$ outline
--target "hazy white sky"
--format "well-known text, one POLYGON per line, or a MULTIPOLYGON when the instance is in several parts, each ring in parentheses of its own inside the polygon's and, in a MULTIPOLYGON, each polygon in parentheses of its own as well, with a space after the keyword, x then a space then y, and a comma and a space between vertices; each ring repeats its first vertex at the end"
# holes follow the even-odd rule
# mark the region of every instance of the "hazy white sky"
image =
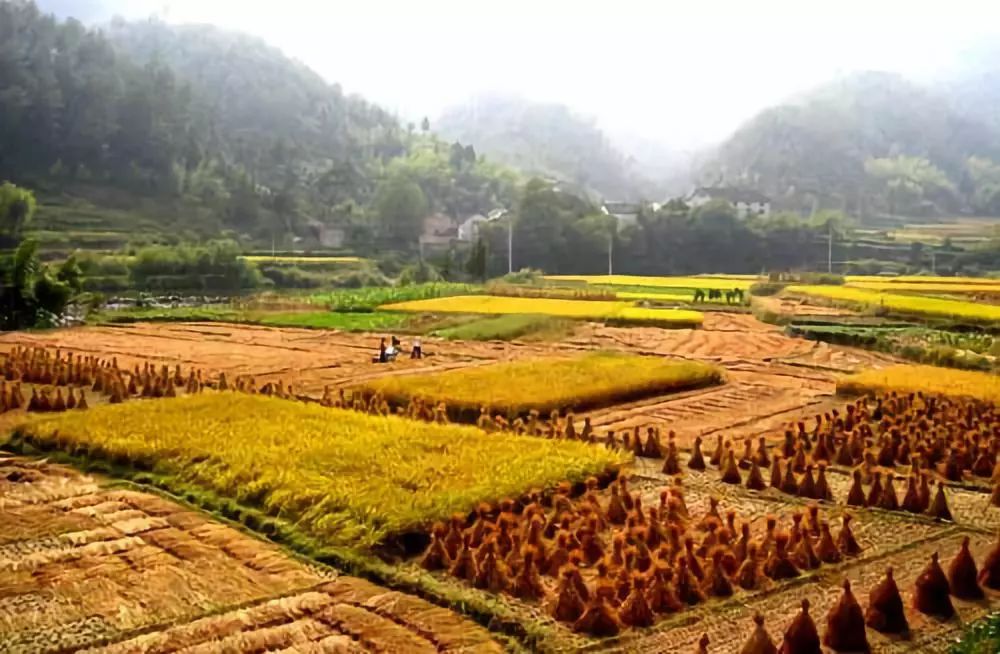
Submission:
POLYGON ((688 148, 722 138, 757 110, 842 73, 860 69, 893 70, 923 78, 952 63, 957 52, 1000 31, 1000 0, 846 0, 817 2, 810 0, 503 0, 486 3, 475 0, 267 0, 129 0, 131 16, 154 11, 169 22, 206 22, 259 35, 351 92, 357 92, 405 116, 435 115, 447 106, 486 91, 513 92, 532 99, 564 102, 612 131, 628 131, 688 148))

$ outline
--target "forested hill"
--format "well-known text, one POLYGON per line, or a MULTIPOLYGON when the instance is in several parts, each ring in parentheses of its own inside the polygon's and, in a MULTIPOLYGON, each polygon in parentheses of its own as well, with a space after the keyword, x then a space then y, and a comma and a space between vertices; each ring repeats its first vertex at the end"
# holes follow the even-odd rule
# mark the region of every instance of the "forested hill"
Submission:
POLYGON ((226 152, 230 158, 239 158, 252 167, 266 169, 281 165, 283 160, 318 165, 338 160, 396 157, 403 152, 402 136, 397 120, 378 107, 356 96, 345 96, 339 86, 326 83, 318 74, 256 38, 202 25, 169 26, 157 21, 126 23, 116 21, 105 31, 116 48, 141 67, 165 65, 190 87, 209 123, 210 147, 226 152))
POLYGON ((837 80, 791 102, 762 111, 720 146, 714 160, 703 173, 708 181, 753 186, 791 207, 806 208, 814 203, 869 215, 877 212, 941 214, 963 210, 994 214, 1000 211, 1000 137, 992 127, 939 90, 920 87, 899 76, 885 73, 862 73, 837 80))
POLYGON ((638 199, 645 196, 651 199, 660 199, 651 183, 642 177, 628 157, 612 145, 606 135, 592 123, 574 114, 565 105, 537 103, 511 96, 485 95, 474 99, 467 104, 447 109, 434 125, 436 131, 447 138, 474 144, 478 151, 529 174, 547 177, 564 183, 581 191, 612 199, 638 199))
POLYGON ((113 230, 131 240, 153 231, 176 238, 211 237, 226 233, 247 241, 289 245, 316 236, 316 222, 346 226, 354 241, 418 233, 427 213, 444 212, 457 219, 510 202, 513 173, 478 159, 472 147, 442 142, 425 130, 403 129, 394 116, 361 98, 349 95, 261 40, 207 26, 172 26, 153 20, 130 23, 119 21, 91 30, 72 18, 60 22, 25 0, 0 0, 0 177, 36 189, 42 202, 38 228, 77 245, 75 230, 88 228, 92 236, 113 230), (121 218, 115 226, 107 223, 112 214, 121 218))

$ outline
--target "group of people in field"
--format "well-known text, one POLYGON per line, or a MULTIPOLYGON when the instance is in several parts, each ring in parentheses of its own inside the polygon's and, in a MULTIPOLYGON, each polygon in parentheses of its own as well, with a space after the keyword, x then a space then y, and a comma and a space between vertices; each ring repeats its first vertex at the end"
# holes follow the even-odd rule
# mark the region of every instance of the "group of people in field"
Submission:
POLYGON ((693 302, 696 303, 710 302, 716 300, 722 301, 724 297, 726 304, 742 304, 744 301, 744 290, 737 288, 730 290, 711 288, 709 289, 695 289, 694 293, 693 302))
MULTIPOLYGON (((388 363, 395 361, 402 352, 402 342, 395 336, 391 336, 388 345, 385 337, 381 337, 377 356, 373 357, 372 362, 381 364, 388 363)), ((415 337, 410 352, 410 359, 421 359, 423 356, 422 346, 420 337, 415 337)))

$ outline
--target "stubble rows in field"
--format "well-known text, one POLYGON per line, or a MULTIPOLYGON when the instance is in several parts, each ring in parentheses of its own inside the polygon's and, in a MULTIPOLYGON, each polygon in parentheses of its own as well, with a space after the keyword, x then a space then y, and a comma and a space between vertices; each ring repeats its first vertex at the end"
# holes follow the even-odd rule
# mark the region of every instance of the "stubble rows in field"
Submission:
POLYGON ((484 629, 450 611, 409 596, 299 562, 269 545, 155 495, 113 488, 61 466, 15 457, 0 458, 0 651, 31 653, 64 651, 123 652, 171 651, 189 646, 214 651, 256 651, 261 650, 373 652, 497 652, 502 650, 484 629))

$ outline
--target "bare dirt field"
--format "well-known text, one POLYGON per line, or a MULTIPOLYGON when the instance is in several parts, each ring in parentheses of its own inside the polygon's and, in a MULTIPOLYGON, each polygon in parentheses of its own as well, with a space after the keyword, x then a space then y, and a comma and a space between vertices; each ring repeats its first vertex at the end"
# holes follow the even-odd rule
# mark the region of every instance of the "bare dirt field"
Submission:
POLYGON ((804 298, 763 297, 759 296, 753 299, 755 305, 772 313, 800 317, 812 316, 819 317, 829 317, 852 316, 859 315, 855 312, 841 307, 826 306, 810 302, 804 298))
POLYGON ((94 652, 253 651, 322 652, 502 652, 486 630, 452 612, 407 595, 300 562, 272 546, 155 495, 110 487, 105 482, 57 465, 18 457, 0 457, 0 651, 28 653, 86 651, 94 652))
POLYGON ((254 375, 259 384, 282 379, 302 395, 319 396, 326 385, 337 387, 384 375, 409 374, 561 353, 604 348, 659 355, 715 361, 727 367, 785 361, 843 372, 889 359, 859 350, 836 348, 784 335, 780 328, 765 324, 746 314, 707 313, 703 329, 616 328, 593 324, 582 324, 571 337, 558 343, 468 342, 423 338, 424 360, 402 359, 386 367, 370 363, 377 349, 379 335, 213 323, 141 323, 117 326, 86 327, 29 333, 17 332, 0 335, 0 353, 19 345, 44 346, 109 358, 117 357, 121 366, 147 362, 198 367, 213 375, 224 371, 230 378, 242 374, 254 375))

